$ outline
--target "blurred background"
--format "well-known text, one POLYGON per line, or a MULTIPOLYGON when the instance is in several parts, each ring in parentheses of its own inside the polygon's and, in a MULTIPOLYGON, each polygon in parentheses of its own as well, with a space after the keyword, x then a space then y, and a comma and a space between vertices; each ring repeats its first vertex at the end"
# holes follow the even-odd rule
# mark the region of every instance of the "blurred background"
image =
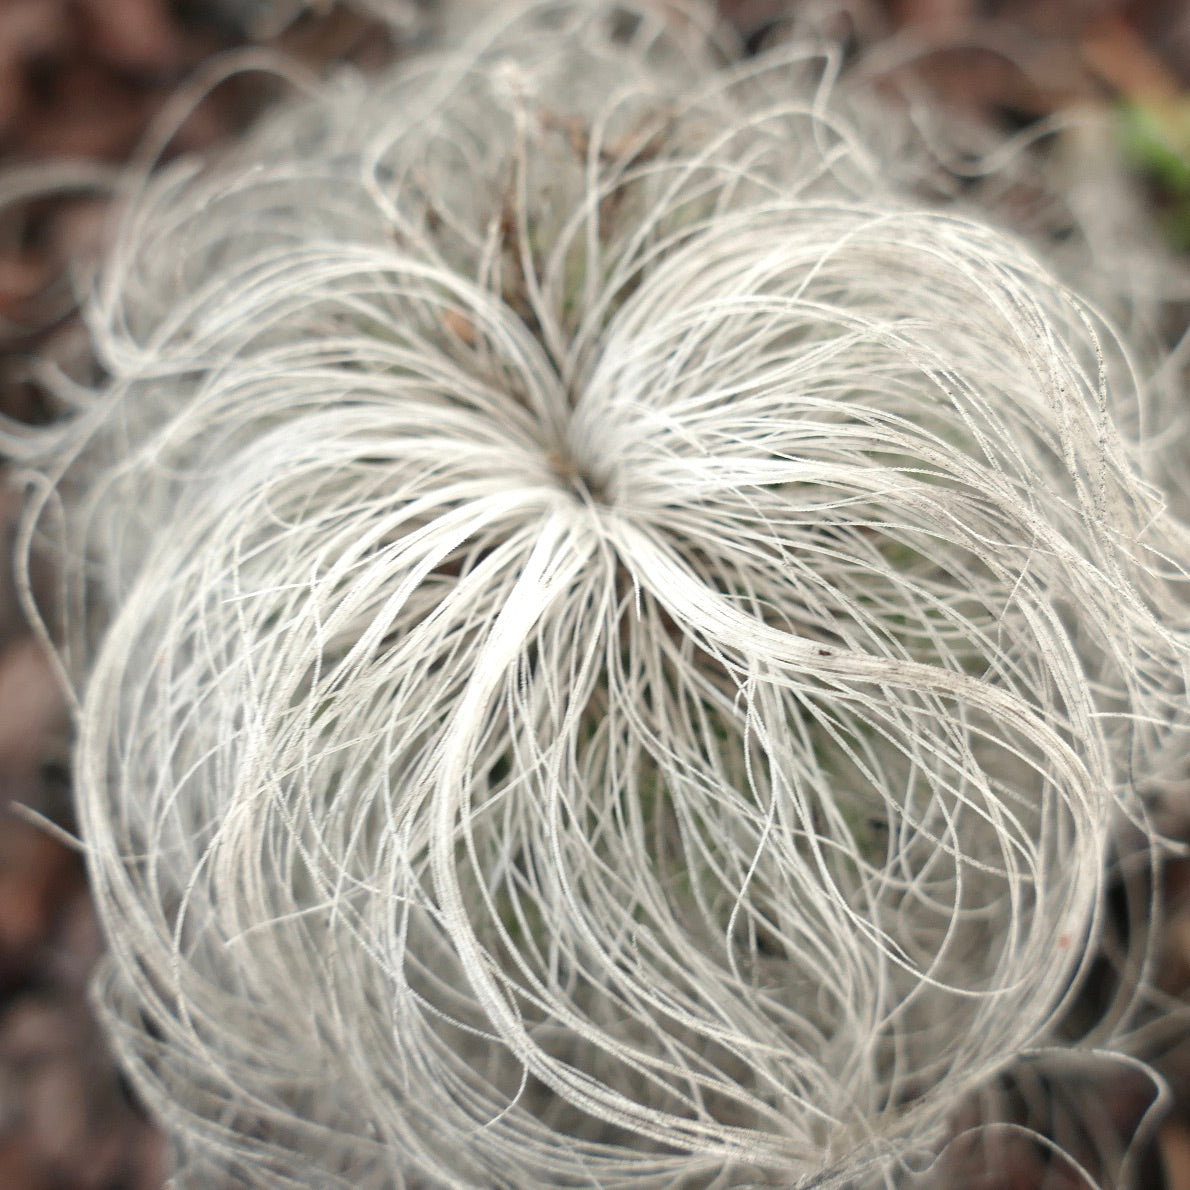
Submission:
MULTIPOLYGON (((0 1190, 158 1190, 167 1170, 165 1146, 113 1066, 86 1004, 86 980, 104 945, 89 904, 83 861, 65 842, 12 811, 23 804, 70 832, 69 725, 53 674, 24 623, 9 565, 22 496, 0 473, 0 863, 0 1190)), ((1103 113, 1116 131, 1102 147, 1104 169, 1126 168, 1145 199, 1143 209, 1174 261, 1190 251, 1190 0, 859 0, 843 6, 865 42, 894 38, 941 103, 1011 133, 1055 112, 1077 107, 1103 113)), ((264 44, 321 71, 343 60, 374 68, 409 50, 386 24, 325 0, 0 0, 0 201, 10 171, 25 165, 81 159, 119 164, 135 151, 152 119, 204 62, 239 45, 264 44)), ((1151 1058, 1169 1086, 1170 1104, 1154 1127, 1150 1080, 1111 1063, 1086 1062, 1055 1080, 1005 1080, 993 1103, 956 1107, 956 1130, 990 1113, 1038 1128, 1081 1158, 1105 1187, 1121 1187, 1120 1154, 1131 1149, 1130 1183, 1138 1190, 1190 1190, 1190 1033, 1171 1012, 1167 1027, 1154 1027, 1151 1058)), ((0 209, 0 412, 35 423, 53 415, 28 371, 36 352, 71 355, 80 339, 69 268, 97 252, 103 217, 101 200, 82 198, 24 201, 0 209)), ((1087 1183, 1042 1147, 1010 1132, 952 1148, 943 1179, 961 1190, 1072 1190, 1087 1183)), ((1190 862, 1168 862, 1155 893, 1166 906, 1156 982, 1174 1006, 1190 993, 1190 862)), ((175 136, 170 153, 199 151, 233 135, 270 100, 269 86, 246 75, 215 90, 175 136)), ((721 9, 753 43, 798 0, 721 0, 721 9)), ((47 562, 29 576, 41 598, 52 599, 54 578, 47 562)), ((1185 331, 1186 310, 1172 308, 1170 334, 1185 331)), ((1171 826, 1190 840, 1187 823, 1171 826)))

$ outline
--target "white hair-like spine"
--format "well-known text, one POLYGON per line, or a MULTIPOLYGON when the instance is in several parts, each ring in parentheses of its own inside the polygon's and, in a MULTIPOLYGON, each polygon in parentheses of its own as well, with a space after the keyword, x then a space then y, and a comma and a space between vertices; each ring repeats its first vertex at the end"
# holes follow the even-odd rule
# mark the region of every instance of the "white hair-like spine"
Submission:
POLYGON ((959 213, 922 209, 884 177, 879 156, 832 98, 833 51, 796 41, 740 64, 700 10, 587 3, 505 6, 455 54, 410 60, 382 79, 341 78, 275 114, 210 168, 168 167, 131 200, 87 314, 105 380, 32 462, 52 478, 30 513, 59 538, 67 577, 68 663, 84 674, 77 759, 81 825, 112 950, 100 995, 123 1060, 177 1142, 179 1184, 418 1186, 828 1185, 891 1178, 906 1154, 935 1143, 957 1098, 1049 1035, 1089 958, 1114 822, 1144 816, 1145 788, 1185 765, 1186 543, 1115 422, 1143 385, 1114 329, 1018 241, 959 213))

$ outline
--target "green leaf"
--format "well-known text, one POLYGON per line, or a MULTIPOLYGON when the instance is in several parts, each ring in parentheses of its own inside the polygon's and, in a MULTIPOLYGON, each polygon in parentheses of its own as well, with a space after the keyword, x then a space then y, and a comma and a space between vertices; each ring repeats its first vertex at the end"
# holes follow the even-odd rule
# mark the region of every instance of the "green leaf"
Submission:
POLYGON ((1119 109, 1122 143, 1126 154, 1134 167, 1153 176, 1160 184, 1177 193, 1190 195, 1190 97, 1173 103, 1147 103, 1128 100, 1121 102, 1119 109))

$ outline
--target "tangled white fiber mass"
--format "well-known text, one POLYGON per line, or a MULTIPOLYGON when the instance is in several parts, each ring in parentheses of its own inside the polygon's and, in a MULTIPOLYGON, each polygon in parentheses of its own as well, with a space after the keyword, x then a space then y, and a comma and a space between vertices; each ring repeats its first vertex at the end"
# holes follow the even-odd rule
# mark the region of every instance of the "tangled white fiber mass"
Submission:
POLYGON ((379 79, 343 75, 290 102, 217 161, 167 166, 130 196, 86 312, 103 378, 93 389, 58 384, 74 416, 19 447, 38 476, 29 520, 64 559, 65 666, 81 680, 77 774, 81 828, 112 953, 97 991, 123 1063, 174 1139, 177 1186, 497 1188, 893 1184, 911 1157, 940 1142, 955 1103, 1022 1053, 1049 1041, 1090 960, 1112 834, 1186 771, 1186 534, 1143 475, 1145 443, 1119 430, 1147 400, 1145 375, 1107 319, 1069 290, 1024 243, 957 209, 928 208, 902 191, 836 92, 837 49, 793 38, 745 60, 701 9, 578 1, 500 7, 453 51, 412 56, 379 79))

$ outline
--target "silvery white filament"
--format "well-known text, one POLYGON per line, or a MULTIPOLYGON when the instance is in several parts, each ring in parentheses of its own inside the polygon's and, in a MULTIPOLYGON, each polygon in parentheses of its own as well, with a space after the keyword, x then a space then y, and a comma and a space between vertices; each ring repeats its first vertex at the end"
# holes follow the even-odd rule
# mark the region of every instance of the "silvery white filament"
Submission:
POLYGON ((1126 344, 1017 241, 961 215, 914 207, 831 98, 835 51, 794 42, 738 66, 702 12, 591 3, 504 7, 455 54, 413 59, 382 79, 342 78, 270 118, 223 160, 166 168, 128 206, 87 314, 106 381, 55 434, 34 514, 63 549, 69 665, 85 674, 77 759, 81 824, 112 952, 99 993, 124 1063, 175 1139, 178 1185, 407 1186, 837 1185, 893 1179, 905 1156, 937 1142, 955 1100, 1049 1035, 1088 960, 1112 824, 1184 765, 1186 651, 1183 544, 1112 413, 1141 396, 1126 344))
MULTIPOLYGON (((1148 199, 1128 175, 1118 148, 1117 115, 1108 107, 1081 106, 1060 110, 1008 137, 990 126, 956 116, 912 75, 913 62, 939 52, 907 32, 867 44, 845 83, 851 113, 880 155, 880 169, 914 193, 969 210, 1031 242, 1043 255, 1049 268, 1112 319, 1129 345, 1127 361, 1107 353, 1106 368, 1125 367, 1125 374, 1113 377, 1114 419, 1129 437, 1146 445, 1136 461, 1143 474, 1163 490, 1184 523, 1190 515, 1190 432, 1184 400, 1188 341, 1169 351, 1169 340, 1185 330, 1183 312, 1190 293, 1190 272, 1154 226, 1148 199), (891 87, 902 103, 873 102, 873 95, 891 87)), ((1028 79, 1035 68, 1022 59, 1011 38, 997 39, 990 24, 982 48, 1028 79)))

